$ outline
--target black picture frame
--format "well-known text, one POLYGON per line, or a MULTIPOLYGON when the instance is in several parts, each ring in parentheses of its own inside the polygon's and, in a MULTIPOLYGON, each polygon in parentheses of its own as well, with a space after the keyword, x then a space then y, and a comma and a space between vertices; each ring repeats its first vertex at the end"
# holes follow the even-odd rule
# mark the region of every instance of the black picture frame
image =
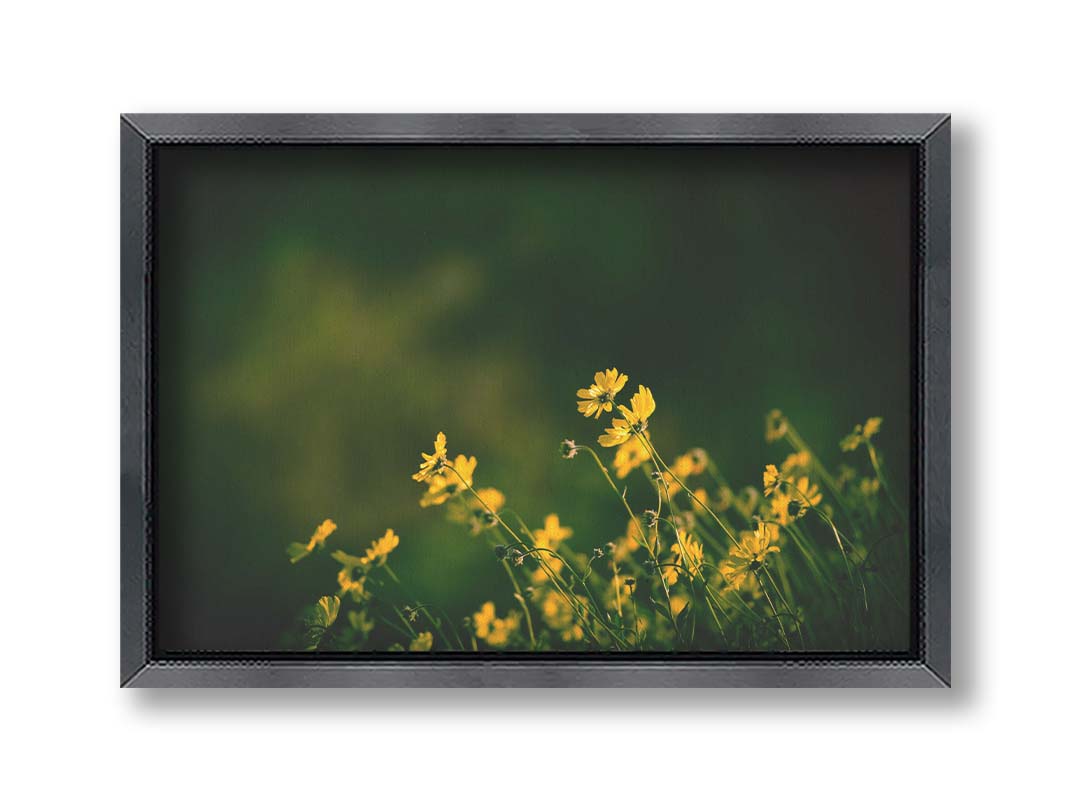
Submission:
POLYGON ((121 116, 121 686, 143 687, 948 687, 950 683, 950 117, 944 114, 774 115, 305 115, 131 114, 121 116), (781 655, 742 658, 729 655, 554 657, 544 656, 461 658, 411 655, 326 659, 312 654, 211 660, 158 658, 153 642, 154 428, 156 354, 153 349, 154 165, 159 148, 174 144, 366 144, 401 142, 436 144, 518 142, 605 144, 717 143, 827 145, 856 144, 906 145, 915 149, 914 204, 917 253, 914 281, 913 384, 915 474, 913 524, 916 537, 914 647, 905 657, 781 655))

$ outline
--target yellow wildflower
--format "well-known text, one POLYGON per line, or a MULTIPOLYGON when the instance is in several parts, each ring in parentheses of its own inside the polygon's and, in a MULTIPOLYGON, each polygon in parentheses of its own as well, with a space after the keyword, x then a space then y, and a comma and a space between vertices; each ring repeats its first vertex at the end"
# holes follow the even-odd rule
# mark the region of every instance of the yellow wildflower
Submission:
POLYGON ((577 404, 578 411, 587 417, 593 416, 598 419, 601 413, 605 411, 610 413, 613 409, 616 395, 625 385, 628 379, 627 375, 619 373, 617 369, 613 368, 598 372, 594 375, 594 383, 587 389, 579 389, 576 395, 580 398, 577 404))
POLYGON ((477 497, 481 499, 479 503, 484 508, 487 504, 493 513, 497 513, 504 507, 506 499, 504 494, 495 488, 487 487, 476 492, 477 497))
POLYGON ((759 502, 760 495, 754 486, 745 486, 741 491, 737 497, 738 508, 744 517, 749 517, 753 515, 759 502))
POLYGON ((875 495, 878 493, 880 486, 879 480, 876 478, 863 477, 860 481, 859 486, 861 494, 866 497, 870 497, 875 495))
POLYGON ((727 587, 738 590, 748 577, 757 573, 762 567, 768 555, 774 552, 780 552, 780 548, 770 543, 772 535, 777 532, 777 526, 760 521, 756 531, 743 533, 740 543, 730 548, 727 557, 720 562, 719 570, 727 587))
POLYGON ((686 478, 700 473, 707 464, 705 452, 703 464, 694 454, 702 451, 692 450, 675 458, 670 471, 663 474, 661 486, 665 485, 668 498, 672 498, 684 488, 686 478))
POLYGON ((553 589, 549 589, 542 598, 540 605, 542 615, 547 625, 558 632, 563 640, 569 642, 583 640, 583 632, 581 624, 576 620, 574 610, 564 595, 553 589))
POLYGON ((457 456, 452 467, 444 473, 430 476, 428 483, 428 489, 420 500, 420 507, 426 507, 441 505, 454 496, 460 493, 473 483, 473 474, 477 464, 477 457, 468 457, 462 454, 457 456))
POLYGON ((472 500, 467 503, 452 503, 447 510, 447 516, 452 521, 469 525, 473 534, 478 534, 487 528, 494 526, 497 521, 497 515, 505 505, 506 499, 503 493, 493 487, 486 487, 475 491, 476 499, 472 500))
MULTIPOLYGON (((720 486, 716 491, 714 496, 709 503, 705 498, 700 498, 715 511, 721 513, 727 511, 733 502, 734 498, 733 494, 727 486, 720 486)), ((695 494, 699 495, 702 490, 698 490, 695 494)))
POLYGON ((763 479, 764 495, 769 496, 778 486, 781 480, 778 468, 773 464, 767 464, 763 474, 763 479))
POLYGON ((862 444, 868 444, 871 438, 880 431, 882 421, 882 417, 871 417, 862 426, 858 424, 854 426, 853 431, 840 442, 841 449, 846 452, 855 450, 862 444))
POLYGON ((632 470, 651 458, 647 448, 639 439, 631 438, 622 444, 616 452, 613 462, 617 477, 621 479, 626 478, 632 470))
POLYGON ((611 447, 623 444, 630 440, 633 434, 630 425, 623 419, 616 418, 612 420, 612 427, 605 429, 605 433, 598 436, 598 443, 604 447, 611 447))
POLYGON ((811 453, 805 450, 790 454, 781 465, 780 471, 783 476, 792 477, 805 472, 810 468, 811 462, 811 453))
MULTIPOLYGON (((573 529, 560 526, 558 514, 549 514, 544 521, 544 527, 533 531, 533 547, 551 550, 555 550, 559 544, 573 535, 573 529)), ((546 561, 548 567, 558 575, 562 561, 552 554, 539 552, 535 554, 538 559, 546 561)), ((543 583, 550 578, 550 571, 544 566, 540 566, 532 573, 532 580, 536 583, 543 583)))
POLYGON ((692 508, 693 512, 697 514, 705 514, 704 506, 710 506, 711 502, 707 491, 703 488, 699 488, 693 491, 692 508))
POLYGON ((553 549, 560 543, 572 537, 574 531, 570 528, 560 526, 559 516, 553 513, 546 516, 544 522, 544 527, 533 531, 534 547, 553 549))
POLYGON ((494 526, 497 521, 497 515, 504 506, 506 498, 504 494, 495 488, 489 487, 476 492, 480 501, 472 505, 471 516, 471 532, 477 534, 486 528, 494 526))
POLYGON ((513 610, 504 618, 497 617, 494 603, 488 600, 477 613, 472 616, 476 636, 494 647, 501 647, 507 644, 510 637, 520 628, 520 616, 518 612, 513 610))
POLYGON ((638 392, 632 396, 630 408, 621 405, 617 407, 624 419, 616 418, 612 420, 612 427, 605 429, 605 433, 598 437, 598 442, 605 447, 611 447, 620 445, 628 441, 632 437, 644 433, 648 427, 648 421, 656 406, 651 391, 643 385, 639 385, 638 392))
POLYGON ((447 459, 446 438, 444 432, 439 432, 435 440, 433 454, 422 453, 422 461, 419 471, 412 475, 412 479, 418 482, 424 482, 432 476, 442 474, 450 463, 447 459))
POLYGON ((799 505, 790 499, 789 495, 784 492, 775 492, 771 498, 770 507, 771 515, 781 524, 789 524, 793 519, 795 515, 791 511, 795 512, 799 509, 799 505))
POLYGON ((330 554, 332 558, 341 564, 342 568, 338 574, 337 579, 341 594, 350 593, 355 601, 365 600, 367 596, 365 589, 365 572, 366 558, 353 556, 341 550, 337 550, 330 554))
POLYGON ((614 541, 614 556, 616 562, 620 561, 640 549, 642 540, 639 525, 631 518, 627 525, 626 534, 614 541))
POLYGON ((317 547, 323 547, 326 539, 337 529, 337 525, 330 519, 325 519, 316 529, 310 539, 306 544, 299 542, 293 542, 286 548, 291 563, 296 563, 307 556, 317 547))
POLYGON ((770 443, 782 438, 786 435, 788 428, 788 421, 779 409, 774 409, 766 416, 766 426, 765 431, 766 441, 770 443))
POLYGON ((677 583, 682 573, 676 562, 662 563, 658 568, 663 580, 669 588, 673 586, 677 583))
POLYGON ((702 543, 683 529, 677 529, 677 541, 671 545, 671 552, 678 556, 682 565, 692 572, 696 572, 704 560, 704 552, 702 543))
POLYGON ((796 480, 793 485, 805 506, 818 506, 822 500, 821 492, 818 486, 807 477, 803 476, 796 480))
POLYGON ((409 652, 423 652, 431 650, 433 643, 433 634, 427 630, 418 634, 411 642, 408 648, 409 652))
POLYGON ((631 397, 631 407, 620 406, 621 413, 633 427, 639 428, 641 433, 647 426, 647 422, 655 410, 656 405, 651 391, 643 385, 639 385, 638 392, 631 397))
POLYGON ((672 464, 671 470, 680 478, 684 479, 702 473, 707 466, 709 460, 706 451, 700 448, 694 448, 677 457, 672 464))
POLYGON ((821 492, 818 486, 811 481, 805 475, 791 484, 780 484, 781 491, 776 491, 771 501, 771 509, 779 524, 787 524, 793 520, 804 516, 810 506, 818 505, 822 500, 821 492))
POLYGON ((399 538, 392 529, 387 529, 384 535, 380 538, 374 541, 366 551, 364 562, 368 564, 375 562, 380 564, 384 564, 388 554, 395 550, 399 543, 399 538))
POLYGON ((685 454, 691 464, 691 474, 695 475, 703 473, 707 468, 710 462, 710 458, 705 450, 701 448, 693 448, 685 454))

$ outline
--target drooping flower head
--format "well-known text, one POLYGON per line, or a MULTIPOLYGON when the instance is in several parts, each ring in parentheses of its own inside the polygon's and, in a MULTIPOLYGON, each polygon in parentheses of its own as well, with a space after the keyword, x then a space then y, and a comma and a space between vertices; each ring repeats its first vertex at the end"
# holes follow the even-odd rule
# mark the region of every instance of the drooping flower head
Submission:
POLYGON ((755 531, 743 533, 739 544, 731 547, 726 558, 720 562, 719 571, 729 589, 739 589, 749 575, 756 574, 762 567, 768 555, 775 552, 780 552, 780 548, 772 543, 773 539, 777 538, 778 528, 776 524, 759 521, 755 531))
POLYGON ((634 469, 651 458, 648 450, 640 440, 635 438, 631 438, 618 448, 614 456, 613 465, 617 477, 621 479, 626 478, 630 473, 634 469))
POLYGON ((443 432, 439 432, 435 440, 433 454, 423 453, 419 471, 412 475, 412 479, 418 482, 425 482, 432 476, 442 474, 450 464, 447 458, 446 443, 446 437, 443 432))
POLYGON ((638 392, 632 396, 630 408, 621 405, 620 410, 625 418, 635 427, 639 427, 642 432, 647 426, 648 421, 655 409, 656 405, 650 389, 640 384, 638 392))
POLYGON ((690 475, 697 475, 703 473, 710 463, 710 459, 707 452, 702 448, 697 447, 689 450, 683 457, 678 457, 687 459, 690 465, 690 475))
POLYGON ((487 528, 495 526, 498 520, 498 514, 505 505, 506 501, 505 495, 500 491, 492 487, 487 487, 476 492, 479 502, 472 504, 470 524, 472 532, 476 534, 487 528))
MULTIPOLYGON (((532 531, 533 545, 534 549, 551 550, 556 550, 561 543, 573 536, 573 528, 561 526, 559 516, 553 513, 546 516, 544 520, 544 527, 532 531)), ((550 569, 540 566, 532 574, 533 583, 542 583, 550 579, 550 570, 557 572, 562 565, 562 561, 554 555, 547 553, 541 552, 536 554, 550 569)))
POLYGON ((585 389, 580 389, 576 392, 579 399, 577 403, 578 411, 587 417, 594 417, 598 419, 602 412, 610 412, 614 409, 615 398, 618 392, 622 390, 628 379, 628 375, 620 374, 617 369, 613 368, 598 372, 594 375, 594 383, 585 389))
POLYGON ((822 495, 819 486, 810 481, 808 477, 802 476, 792 484, 781 483, 771 500, 771 510, 779 524, 787 524, 805 515, 809 507, 817 506, 822 500, 822 495))
POLYGON ((763 487, 765 496, 770 496, 773 491, 778 488, 781 481, 781 476, 776 465, 772 464, 767 464, 763 474, 763 487))
POLYGON ((796 480, 794 486, 797 494, 800 500, 806 507, 811 506, 818 506, 822 499, 822 495, 819 486, 811 481, 807 476, 802 476, 796 480))
POLYGON ((671 551, 680 558, 680 562, 688 569, 693 571, 697 570, 704 560, 704 551, 702 543, 683 529, 678 529, 677 534, 677 542, 671 545, 671 551))
POLYGON ((871 417, 862 426, 858 424, 854 427, 853 431, 840 442, 841 450, 845 452, 856 450, 861 444, 866 444, 870 442, 871 438, 880 431, 880 427, 883 421, 881 417, 871 417))
POLYGON ((399 537, 394 533, 393 529, 387 529, 384 535, 380 538, 372 542, 371 546, 365 551, 364 563, 370 564, 374 563, 379 564, 385 563, 386 558, 392 551, 396 549, 399 543, 399 537))
POLYGON ((293 542, 286 548, 291 563, 296 563, 306 557, 317 548, 323 547, 326 540, 338 527, 331 519, 325 519, 316 529, 307 543, 293 542))
POLYGON ((611 447, 620 445, 628 441, 632 437, 644 433, 648 428, 648 421, 655 409, 656 405, 651 391, 643 385, 639 385, 638 392, 631 397, 630 407, 619 405, 618 410, 622 415, 622 419, 616 418, 612 420, 612 427, 606 429, 604 434, 598 436, 598 442, 605 447, 611 447))
POLYGON ((495 526, 498 520, 497 515, 505 505, 506 501, 505 495, 497 489, 490 487, 475 490, 476 497, 465 503, 461 502, 450 503, 447 508, 446 515, 452 521, 469 525, 472 534, 478 534, 487 528, 495 526))
POLYGON ((341 550, 337 550, 331 553, 332 558, 343 566, 336 577, 342 595, 349 593, 355 601, 361 602, 368 597, 365 586, 366 576, 366 561, 364 557, 353 556, 341 550))
POLYGON ((420 506, 424 508, 443 504, 448 500, 466 490, 467 486, 473 484, 473 474, 477 464, 477 458, 473 456, 469 457, 459 454, 450 468, 442 474, 431 475, 428 481, 428 487, 420 501, 420 506))

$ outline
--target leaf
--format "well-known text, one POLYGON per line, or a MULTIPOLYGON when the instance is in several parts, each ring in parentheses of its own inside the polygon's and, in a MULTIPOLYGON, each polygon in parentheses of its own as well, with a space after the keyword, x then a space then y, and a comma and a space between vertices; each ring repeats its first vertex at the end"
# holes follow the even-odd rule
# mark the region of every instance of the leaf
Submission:
POLYGON ((322 596, 312 611, 314 625, 324 628, 328 628, 337 618, 340 607, 340 599, 336 596, 322 596))
POLYGON ((306 557, 311 553, 306 544, 299 542, 292 542, 286 547, 286 552, 290 562, 294 564, 306 557))
POLYGON ((680 628, 684 627, 685 623, 689 616, 691 608, 691 604, 687 603, 679 613, 676 618, 677 623, 680 628))
POLYGON ((364 560, 360 557, 350 555, 339 549, 331 553, 332 558, 347 568, 361 565, 364 560))
POLYGON ((661 603, 652 599, 651 604, 655 611, 669 621, 673 619, 668 609, 661 603))

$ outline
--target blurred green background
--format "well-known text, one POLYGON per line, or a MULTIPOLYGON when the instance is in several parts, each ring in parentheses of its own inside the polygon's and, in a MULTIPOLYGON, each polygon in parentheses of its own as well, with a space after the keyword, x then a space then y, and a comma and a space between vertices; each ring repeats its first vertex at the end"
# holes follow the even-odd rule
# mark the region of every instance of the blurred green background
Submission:
POLYGON ((302 607, 334 589, 337 566, 325 553, 290 566, 284 550, 330 516, 340 525, 327 547, 358 552, 390 526, 402 540, 390 563, 424 601, 442 605, 458 620, 489 598, 509 608, 510 585, 483 543, 445 520, 441 509, 420 509, 412 472, 439 429, 448 432, 450 452, 477 455, 476 484, 497 486, 533 527, 552 511, 575 530, 574 549, 585 550, 623 533, 626 516, 589 461, 562 461, 555 448, 564 436, 591 444, 602 426, 577 414, 574 395, 598 370, 615 365, 632 377, 623 398, 641 382, 653 388, 658 405, 651 430, 665 457, 703 445, 736 486, 759 483, 762 465, 787 453, 763 440, 764 413, 779 406, 829 465, 840 461, 836 442, 870 414, 886 417, 880 440, 899 495, 908 488, 910 421, 911 150, 887 146, 246 146, 161 146, 155 172, 158 188, 158 644, 164 652, 274 650, 302 607))

